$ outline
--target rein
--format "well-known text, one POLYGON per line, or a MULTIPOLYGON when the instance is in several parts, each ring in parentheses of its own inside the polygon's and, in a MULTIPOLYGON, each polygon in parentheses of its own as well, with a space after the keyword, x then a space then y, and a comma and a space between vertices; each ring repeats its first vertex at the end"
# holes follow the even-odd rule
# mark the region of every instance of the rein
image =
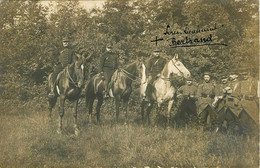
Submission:
POLYGON ((126 73, 126 77, 133 81, 137 81, 138 80, 132 78, 136 78, 140 78, 139 77, 132 74, 125 70, 121 68, 120 69, 125 75, 126 73), (133 77, 130 77, 131 76, 133 77))
POLYGON ((70 75, 69 70, 69 66, 67 66, 66 69, 66 71, 68 75, 71 82, 77 87, 79 87, 75 81, 74 81, 70 75))

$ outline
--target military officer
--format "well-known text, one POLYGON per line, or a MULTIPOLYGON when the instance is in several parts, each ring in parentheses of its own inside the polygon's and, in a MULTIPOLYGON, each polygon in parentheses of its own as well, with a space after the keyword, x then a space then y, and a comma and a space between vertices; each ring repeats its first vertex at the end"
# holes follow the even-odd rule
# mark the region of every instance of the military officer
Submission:
POLYGON ((117 55, 113 52, 112 45, 110 44, 109 43, 106 47, 106 51, 104 55, 101 56, 100 60, 99 71, 101 75, 104 80, 104 84, 105 88, 104 87, 105 97, 109 97, 108 91, 109 93, 109 87, 111 83, 111 81, 110 81, 113 74, 118 67, 118 59, 117 55))
POLYGON ((232 87, 232 95, 236 97, 237 98, 239 98, 240 92, 241 90, 240 83, 238 79, 238 75, 237 71, 235 71, 232 73, 233 74, 229 76, 230 84, 231 89, 232 87))
POLYGON ((257 95, 257 80, 254 80, 249 74, 248 70, 243 68, 241 74, 240 72, 241 77, 240 86, 240 94, 239 96, 241 100, 241 104, 242 108, 240 113, 239 114, 239 123, 240 131, 245 134, 250 133, 252 133, 252 131, 256 131, 258 128, 259 120, 259 116, 258 111, 259 113, 259 107, 257 95))
POLYGON ((207 120, 208 116, 210 116, 210 120, 213 125, 214 125, 214 121, 215 117, 214 112, 212 107, 213 99, 215 95, 215 84, 210 81, 211 79, 210 74, 209 72, 205 72, 204 75, 204 82, 198 86, 196 96, 198 100, 197 103, 197 111, 200 125, 204 127, 204 129, 207 128, 207 120))
POLYGON ((182 86, 178 89, 176 93, 178 101, 180 101, 180 108, 178 113, 180 114, 178 115, 182 115, 184 116, 180 116, 181 118, 190 119, 195 119, 197 115, 196 108, 196 103, 195 105, 196 98, 197 86, 194 85, 191 77, 190 77, 186 79, 186 84, 182 86), (187 117, 185 116, 184 115, 188 115, 187 117))
POLYGON ((64 48, 60 53, 58 58, 58 62, 56 66, 54 67, 54 71, 51 78, 51 82, 52 84, 50 90, 51 88, 50 94, 49 92, 49 97, 51 98, 55 96, 54 90, 55 88, 56 79, 58 74, 68 65, 74 62, 77 58, 77 57, 74 51, 71 47, 70 42, 68 37, 64 37, 62 40, 62 43, 64 48))
POLYGON ((148 87, 153 84, 154 80, 158 78, 161 74, 160 74, 164 67, 166 63, 167 62, 165 58, 161 57, 160 52, 160 50, 159 49, 155 49, 153 52, 153 53, 152 57, 148 60, 146 71, 148 78, 148 87))
POLYGON ((213 107, 215 107, 216 121, 217 128, 223 127, 222 126, 223 122, 226 121, 226 125, 227 129, 231 132, 235 131, 235 127, 237 126, 238 116, 237 110, 238 112, 238 98, 235 97, 233 92, 232 91, 232 87, 233 89, 232 83, 229 83, 228 81, 228 77, 222 75, 221 82, 217 87, 216 85, 215 94, 216 94, 214 104, 213 102, 213 107))

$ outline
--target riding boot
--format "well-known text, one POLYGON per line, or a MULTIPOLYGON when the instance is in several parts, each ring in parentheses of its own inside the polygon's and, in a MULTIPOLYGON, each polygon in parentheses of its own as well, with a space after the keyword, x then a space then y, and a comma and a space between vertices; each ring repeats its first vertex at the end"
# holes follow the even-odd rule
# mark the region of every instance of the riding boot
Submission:
POLYGON ((50 91, 48 95, 49 98, 51 99, 55 97, 54 88, 54 84, 55 83, 51 82, 50 91))
POLYGON ((111 88, 112 82, 111 80, 106 87, 104 93, 105 93, 104 96, 105 98, 109 98, 110 97, 109 92, 111 88))

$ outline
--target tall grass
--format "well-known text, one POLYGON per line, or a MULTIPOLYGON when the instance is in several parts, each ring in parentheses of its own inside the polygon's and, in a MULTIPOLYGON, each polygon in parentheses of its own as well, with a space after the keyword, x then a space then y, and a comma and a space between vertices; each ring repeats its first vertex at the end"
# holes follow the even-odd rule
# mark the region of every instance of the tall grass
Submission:
POLYGON ((258 140, 256 137, 249 139, 240 136, 236 136, 229 134, 217 134, 209 132, 203 132, 194 128, 184 129, 165 129, 161 127, 144 127, 136 123, 134 118, 138 118, 139 112, 130 112, 130 123, 126 125, 121 124, 115 125, 111 124, 110 120, 112 119, 111 112, 103 109, 102 118, 104 122, 101 126, 87 124, 87 114, 82 112, 84 108, 80 107, 79 120, 79 124, 81 132, 78 137, 73 137, 73 122, 72 113, 68 108, 65 114, 64 121, 64 134, 60 135, 56 134, 58 114, 54 113, 53 119, 49 119, 46 104, 41 104, 41 108, 36 104, 28 104, 26 107, 17 109, 13 108, 11 112, 5 113, 1 113, 0 120, 0 128, 1 132, 0 141, 0 167, 142 167, 146 166, 155 167, 159 166, 164 167, 254 167, 258 167, 258 140))

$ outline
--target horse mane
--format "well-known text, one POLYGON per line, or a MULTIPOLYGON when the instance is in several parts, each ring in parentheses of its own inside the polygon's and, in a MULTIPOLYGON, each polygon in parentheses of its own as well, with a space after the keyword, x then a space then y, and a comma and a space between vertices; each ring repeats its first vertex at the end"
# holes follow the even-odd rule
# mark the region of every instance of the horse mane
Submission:
POLYGON ((135 61, 127 65, 124 69, 127 71, 131 71, 134 67, 136 65, 137 61, 135 61))
POLYGON ((168 71, 168 66, 169 62, 167 62, 162 71, 162 75, 165 77, 168 77, 169 69, 168 71))

